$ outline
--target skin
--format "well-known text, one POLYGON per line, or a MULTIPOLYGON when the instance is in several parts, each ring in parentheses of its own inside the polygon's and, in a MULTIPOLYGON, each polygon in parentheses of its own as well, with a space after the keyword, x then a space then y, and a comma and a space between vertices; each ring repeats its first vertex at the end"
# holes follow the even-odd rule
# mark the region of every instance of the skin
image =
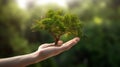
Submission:
POLYGON ((24 67, 29 65, 32 64, 42 61, 46 59, 57 55, 63 52, 68 50, 77 43, 80 39, 81 38, 76 37, 64 43, 62 42, 64 41, 58 41, 58 45, 54 45, 54 43, 44 44, 40 45, 37 51, 34 52, 29 54, 17 56, 9 58, 0 59, 0 67, 24 67))

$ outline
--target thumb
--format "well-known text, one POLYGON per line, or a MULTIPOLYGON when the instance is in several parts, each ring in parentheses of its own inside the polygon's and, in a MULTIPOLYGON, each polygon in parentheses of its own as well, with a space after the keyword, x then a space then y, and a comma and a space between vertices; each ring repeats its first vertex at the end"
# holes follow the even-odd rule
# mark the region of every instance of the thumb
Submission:
POLYGON ((59 40, 57 46, 61 46, 63 43, 63 41, 61 40, 59 40))

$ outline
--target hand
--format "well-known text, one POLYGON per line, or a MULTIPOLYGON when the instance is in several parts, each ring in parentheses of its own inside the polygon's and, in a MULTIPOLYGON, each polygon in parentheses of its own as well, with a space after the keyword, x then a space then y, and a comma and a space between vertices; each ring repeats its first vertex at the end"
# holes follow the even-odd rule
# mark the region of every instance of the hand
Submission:
POLYGON ((71 40, 65 43, 61 42, 63 41, 58 41, 58 45, 54 45, 54 43, 46 44, 42 44, 35 53, 36 57, 36 62, 39 62, 53 56, 60 54, 60 53, 65 51, 69 49, 77 43, 80 39, 77 37, 75 38, 74 38, 71 40))
POLYGON ((48 58, 56 55, 61 53, 62 52, 63 52, 69 49, 77 43, 80 39, 77 37, 73 39, 65 43, 64 43, 61 41, 59 41, 57 46, 55 45, 53 44, 55 43, 47 44, 43 44, 39 47, 37 51, 29 54, 17 56, 9 58, 0 59, 0 67, 24 67, 31 64, 38 62, 39 62, 48 58))

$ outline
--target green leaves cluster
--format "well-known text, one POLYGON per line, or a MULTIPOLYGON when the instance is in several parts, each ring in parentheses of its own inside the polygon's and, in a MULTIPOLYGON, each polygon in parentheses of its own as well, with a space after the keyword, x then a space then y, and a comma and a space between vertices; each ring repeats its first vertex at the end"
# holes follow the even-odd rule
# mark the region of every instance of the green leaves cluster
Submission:
POLYGON ((67 35, 71 34, 76 36, 81 35, 82 29, 82 25, 79 19, 76 15, 69 13, 65 12, 62 10, 49 10, 44 17, 37 20, 35 24, 34 24, 32 28, 38 30, 39 31, 40 30, 44 30, 48 32, 55 38, 56 43, 57 45, 57 42, 60 38, 62 35, 67 34, 67 35))

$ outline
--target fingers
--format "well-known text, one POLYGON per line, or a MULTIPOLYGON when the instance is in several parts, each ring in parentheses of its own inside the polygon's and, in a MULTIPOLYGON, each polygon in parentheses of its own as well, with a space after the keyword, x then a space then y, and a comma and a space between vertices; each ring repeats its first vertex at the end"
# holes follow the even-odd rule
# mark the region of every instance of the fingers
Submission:
POLYGON ((63 41, 59 40, 58 43, 58 45, 55 45, 55 43, 46 44, 42 44, 40 47, 40 48, 44 48, 54 46, 55 47, 59 46, 60 49, 64 50, 68 50, 69 49, 77 43, 80 39, 79 37, 75 37, 77 38, 72 38, 74 39, 70 40, 67 42, 63 44, 63 41))
POLYGON ((68 50, 69 49, 77 43, 79 43, 77 42, 81 39, 79 37, 75 37, 77 38, 72 38, 74 39, 70 40, 62 45, 61 48, 63 51, 66 50, 68 50))

